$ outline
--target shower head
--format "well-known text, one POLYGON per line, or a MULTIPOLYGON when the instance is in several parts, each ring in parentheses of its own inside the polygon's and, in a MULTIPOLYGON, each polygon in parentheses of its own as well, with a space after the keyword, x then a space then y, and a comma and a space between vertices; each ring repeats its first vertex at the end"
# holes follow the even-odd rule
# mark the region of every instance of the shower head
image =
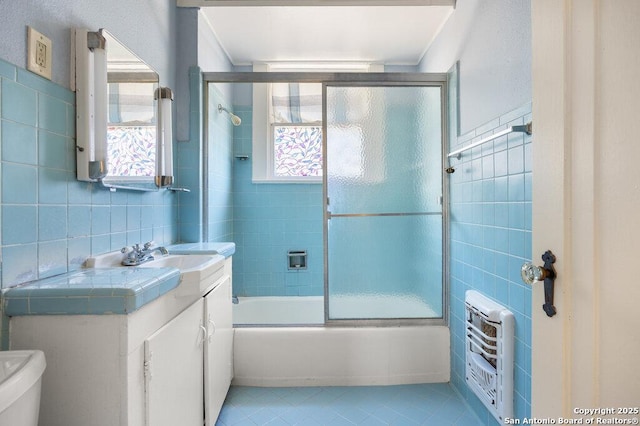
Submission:
POLYGON ((235 126, 240 126, 241 122, 241 118, 233 114, 230 114, 232 123, 235 126))
POLYGON ((218 110, 221 114, 223 111, 228 113, 231 119, 232 124, 235 126, 239 126, 241 123, 241 118, 232 113, 226 108, 219 104, 218 106, 218 110))

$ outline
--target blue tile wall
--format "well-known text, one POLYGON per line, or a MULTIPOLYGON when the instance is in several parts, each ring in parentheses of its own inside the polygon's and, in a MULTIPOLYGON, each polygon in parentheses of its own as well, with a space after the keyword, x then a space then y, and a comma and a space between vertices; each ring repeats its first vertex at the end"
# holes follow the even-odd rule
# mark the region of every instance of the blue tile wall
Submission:
POLYGON ((165 191, 150 193, 122 191, 111 192, 96 184, 77 181, 75 177, 75 94, 67 89, 0 59, 0 129, 1 225, 0 248, 2 257, 1 288, 7 288, 32 280, 52 276, 80 268, 88 256, 119 249, 123 246, 151 240, 159 244, 169 244, 177 241, 177 206, 175 194, 165 191))
POLYGON ((233 241, 233 187, 232 183, 233 175, 233 152, 234 134, 236 130, 240 131, 243 126, 250 126, 250 122, 243 121, 240 127, 233 126, 227 114, 220 114, 217 109, 218 103, 232 109, 231 103, 224 95, 218 86, 210 83, 207 88, 209 109, 208 117, 207 154, 207 200, 208 206, 206 219, 207 223, 207 236, 206 241, 215 242, 222 242, 233 241))
POLYGON ((194 66, 189 69, 189 139, 185 141, 178 141, 177 145, 176 186, 188 189, 191 192, 182 192, 178 194, 179 206, 179 242, 200 242, 203 238, 203 211, 202 207, 203 197, 202 161, 201 161, 203 133, 202 129, 203 109, 203 81, 200 68, 194 66))
MULTIPOLYGON (((531 259, 531 137, 523 133, 512 133, 461 154, 461 160, 450 160, 456 172, 450 175, 451 219, 451 250, 450 311, 452 383, 486 425, 499 424, 465 383, 464 306, 465 290, 474 289, 504 305, 514 313, 516 321, 515 350, 515 393, 514 398, 515 418, 531 418, 531 288, 524 285, 520 278, 520 266, 531 259)), ((531 121, 531 104, 527 104, 461 136, 452 138, 450 149, 455 150, 513 125, 520 125, 531 121)))
POLYGON ((242 125, 234 129, 234 154, 250 155, 248 160, 235 160, 233 166, 233 194, 234 240, 236 244, 236 252, 234 256, 234 292, 240 296, 318 296, 324 294, 322 184, 252 184, 251 136, 252 107, 234 107, 234 113, 242 119, 242 125), (287 270, 288 250, 306 250, 308 254, 308 266, 306 270, 287 270))

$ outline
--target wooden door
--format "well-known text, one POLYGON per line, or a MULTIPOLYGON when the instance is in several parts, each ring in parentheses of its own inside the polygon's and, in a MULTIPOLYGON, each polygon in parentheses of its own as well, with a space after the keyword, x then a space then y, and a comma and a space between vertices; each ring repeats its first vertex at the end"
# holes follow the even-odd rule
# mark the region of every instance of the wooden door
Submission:
MULTIPOLYGON (((534 284, 532 314, 532 416, 537 418, 580 417, 578 410, 637 407, 640 400, 640 369, 636 368, 640 352, 637 306, 640 295, 637 270, 640 235, 640 177, 637 117, 640 110, 640 56, 637 51, 640 44, 640 2, 635 0, 603 1, 592 0, 576 1, 532 0, 533 86, 533 261, 541 264, 540 255, 549 248, 557 255, 555 299, 556 315, 549 318, 541 309, 544 300, 542 283, 534 284)), ((617 412, 609 416, 590 416, 607 419, 626 416, 617 412)))

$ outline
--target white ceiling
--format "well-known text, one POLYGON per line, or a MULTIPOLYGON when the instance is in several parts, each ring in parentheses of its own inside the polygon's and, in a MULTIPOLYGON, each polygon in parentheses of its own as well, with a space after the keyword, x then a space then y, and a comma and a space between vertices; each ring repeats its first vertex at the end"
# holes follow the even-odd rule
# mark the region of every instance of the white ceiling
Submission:
POLYGON ((220 43, 234 65, 249 65, 255 62, 360 61, 391 65, 417 65, 419 61, 454 9, 452 5, 430 5, 358 6, 293 6, 201 7, 220 43))

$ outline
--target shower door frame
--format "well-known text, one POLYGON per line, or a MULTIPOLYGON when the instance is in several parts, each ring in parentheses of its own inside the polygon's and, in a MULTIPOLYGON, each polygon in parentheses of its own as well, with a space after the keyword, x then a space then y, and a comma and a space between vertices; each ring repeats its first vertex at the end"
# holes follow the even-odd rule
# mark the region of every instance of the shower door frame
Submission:
MULTIPOLYGON (((270 83, 281 82, 320 83, 323 87, 323 115, 326 113, 326 86, 416 86, 439 87, 441 91, 441 154, 440 158, 442 206, 442 317, 434 318, 386 319, 328 319, 328 284, 327 185, 326 167, 323 163, 323 196, 324 292, 324 323, 320 326, 341 327, 393 326, 410 325, 448 325, 449 311, 449 227, 449 187, 444 166, 449 137, 448 132, 448 81, 446 73, 419 73, 377 72, 371 73, 349 72, 202 72, 204 87, 211 83, 270 83)), ((326 117, 323 116, 323 160, 326 157, 326 117)), ((204 98, 204 115, 208 114, 207 89, 204 98)), ((203 193, 207 192, 205 178, 203 193)), ((208 206, 203 202, 204 214, 208 206)), ((208 120, 203 120, 205 127, 208 120)), ((207 135, 206 127, 203 134, 207 135)), ((206 155, 202 162, 207 160, 206 155)))
MULTIPOLYGON (((339 81, 323 82, 322 94, 323 108, 323 204, 324 280, 324 312, 325 316, 324 325, 329 326, 353 326, 357 327, 374 326, 427 325, 448 325, 449 260, 448 241, 449 216, 448 201, 448 187, 445 183, 444 161, 448 138, 447 133, 447 98, 447 82, 446 75, 438 74, 399 74, 392 75, 397 78, 379 80, 373 79, 354 81, 339 81), (329 208, 327 161, 327 90, 328 86, 335 87, 436 87, 440 89, 440 107, 441 131, 440 156, 441 184, 442 230, 442 316, 433 318, 400 318, 330 319, 329 314, 329 245, 328 224, 332 216, 338 217, 342 215, 331 215, 329 208)), ((388 216, 383 213, 372 216, 388 216)), ((368 216, 356 214, 355 216, 368 216)))

